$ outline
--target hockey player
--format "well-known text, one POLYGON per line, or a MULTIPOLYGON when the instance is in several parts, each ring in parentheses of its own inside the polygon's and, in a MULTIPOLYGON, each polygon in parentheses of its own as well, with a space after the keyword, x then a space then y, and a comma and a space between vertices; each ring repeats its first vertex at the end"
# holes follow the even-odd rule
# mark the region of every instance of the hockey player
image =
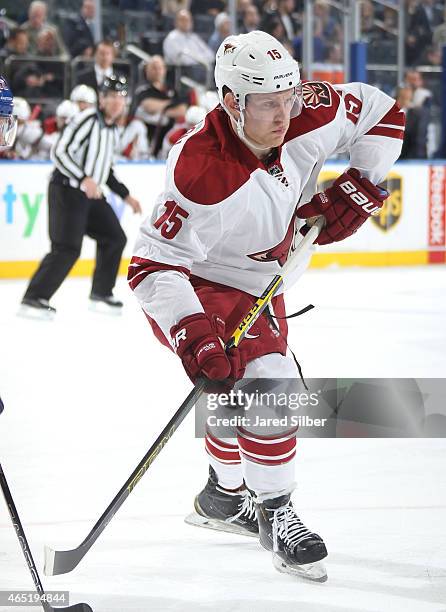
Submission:
POLYGON ((17 117, 13 113, 13 107, 14 101, 12 93, 4 77, 0 75, 0 151, 10 148, 14 143, 17 131, 17 117))
POLYGON ((71 102, 76 103, 80 111, 90 108, 94 107, 97 103, 97 95, 94 89, 84 84, 81 84, 74 87, 71 92, 69 98, 71 102))
MULTIPOLYGON (((279 319, 280 335, 270 324, 267 316, 261 315, 237 349, 226 351, 221 347, 257 298, 283 265, 301 235, 309 229, 304 220, 323 214, 326 223, 317 240, 320 245, 342 240, 356 232, 372 213, 378 211, 389 194, 378 186, 400 154, 405 119, 394 100, 373 87, 358 82, 334 87, 325 82, 301 82, 297 63, 277 40, 265 33, 256 31, 226 38, 217 52, 215 73, 220 105, 172 148, 168 159, 164 192, 157 197, 151 216, 142 224, 129 270, 129 281, 158 339, 175 351, 192 381, 203 375, 209 379, 297 377, 295 362, 286 353, 286 321, 279 319), (349 152, 350 166, 325 192, 316 193, 318 175, 326 159, 340 151, 349 152)), ((239 431, 236 439, 219 439, 209 434, 205 442, 211 468, 208 483, 195 500, 195 508, 204 525, 259 535, 262 546, 273 551, 274 565, 281 571, 320 581, 327 579, 321 560, 328 554, 322 538, 303 524, 290 500, 294 487, 295 433, 269 440, 239 431)), ((271 305, 276 315, 285 316, 283 294, 274 297, 271 305)), ((301 267, 286 278, 286 287, 295 282, 305 269, 301 267)))
POLYGON ((38 158, 43 159, 49 159, 51 150, 55 145, 61 133, 73 117, 80 112, 77 104, 67 99, 59 104, 56 109, 55 116, 47 118, 44 123, 45 134, 42 137, 39 143, 38 150, 38 158))

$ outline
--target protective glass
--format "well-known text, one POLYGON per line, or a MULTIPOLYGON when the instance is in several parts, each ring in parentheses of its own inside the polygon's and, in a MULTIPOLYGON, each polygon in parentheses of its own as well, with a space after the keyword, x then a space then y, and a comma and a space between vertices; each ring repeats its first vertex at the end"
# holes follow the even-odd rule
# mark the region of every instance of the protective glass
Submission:
POLYGON ((247 116, 257 121, 267 123, 281 119, 287 121, 291 118, 298 116, 302 110, 302 87, 300 83, 297 87, 281 92, 275 92, 266 94, 256 93, 247 95, 245 112, 247 116))
POLYGON ((0 149, 8 148, 13 146, 15 139, 17 131, 17 118, 11 114, 7 116, 0 116, 0 149))

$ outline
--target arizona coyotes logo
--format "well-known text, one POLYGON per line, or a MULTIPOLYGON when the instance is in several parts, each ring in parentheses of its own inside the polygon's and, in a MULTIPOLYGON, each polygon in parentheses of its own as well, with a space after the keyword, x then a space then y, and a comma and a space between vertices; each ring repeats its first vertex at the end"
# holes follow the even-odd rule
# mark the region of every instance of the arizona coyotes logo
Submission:
POLYGON ((226 43, 224 46, 224 50, 223 54, 225 55, 234 52, 236 48, 235 46, 229 43, 226 43))
POLYGON ((330 89, 327 85, 321 82, 308 82, 303 84, 302 90, 303 102, 304 106, 306 107, 315 109, 321 106, 331 106, 332 102, 330 89))
POLYGON ((282 268, 289 257, 294 251, 296 247, 296 237, 298 233, 299 225, 299 221, 294 214, 286 234, 283 240, 279 244, 272 248, 264 251, 247 255, 253 260, 261 262, 270 262, 277 261, 282 268))

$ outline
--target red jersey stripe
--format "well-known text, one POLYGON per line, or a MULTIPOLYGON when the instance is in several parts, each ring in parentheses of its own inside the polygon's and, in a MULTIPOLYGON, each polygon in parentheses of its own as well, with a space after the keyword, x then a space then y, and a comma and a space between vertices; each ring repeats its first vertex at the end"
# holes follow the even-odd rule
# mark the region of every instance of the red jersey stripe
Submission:
POLYGON ((376 126, 367 132, 366 135, 375 135, 388 137, 403 140, 404 136, 404 130, 399 129, 395 128, 380 127, 376 126))
POLYGON ((134 256, 131 260, 128 270, 127 280, 131 289, 134 290, 142 280, 152 273, 165 270, 171 270, 178 271, 189 277, 191 271, 184 267, 165 264, 158 262, 134 256))
POLYGON ((397 126, 404 127, 405 125, 405 114, 400 108, 396 102, 393 107, 382 117, 378 123, 392 124, 397 126))

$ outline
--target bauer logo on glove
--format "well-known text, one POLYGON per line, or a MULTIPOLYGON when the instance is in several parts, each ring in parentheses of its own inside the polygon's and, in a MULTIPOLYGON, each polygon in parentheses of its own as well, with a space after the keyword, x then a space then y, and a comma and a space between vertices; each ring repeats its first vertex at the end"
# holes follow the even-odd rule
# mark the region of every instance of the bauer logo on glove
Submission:
POLYGON ((349 195, 351 200, 361 207, 364 211, 371 215, 377 214, 381 206, 374 206, 364 194, 357 190, 355 186, 349 181, 345 182, 340 184, 341 189, 348 195, 349 195))
MULTIPOLYGON (((373 214, 377 214, 390 194, 385 190, 375 185, 368 179, 361 176, 359 170, 352 168, 338 178, 331 187, 325 191, 314 195, 311 201, 298 208, 296 214, 298 218, 307 220, 321 215, 325 216, 325 226, 315 242, 321 245, 341 241, 355 233, 364 222, 373 214)), ((304 236, 309 230, 309 222, 299 230, 304 236)))
POLYGON ((172 339, 172 344, 175 351, 176 352, 178 348, 179 344, 181 340, 185 341, 187 332, 185 328, 179 330, 172 339))

